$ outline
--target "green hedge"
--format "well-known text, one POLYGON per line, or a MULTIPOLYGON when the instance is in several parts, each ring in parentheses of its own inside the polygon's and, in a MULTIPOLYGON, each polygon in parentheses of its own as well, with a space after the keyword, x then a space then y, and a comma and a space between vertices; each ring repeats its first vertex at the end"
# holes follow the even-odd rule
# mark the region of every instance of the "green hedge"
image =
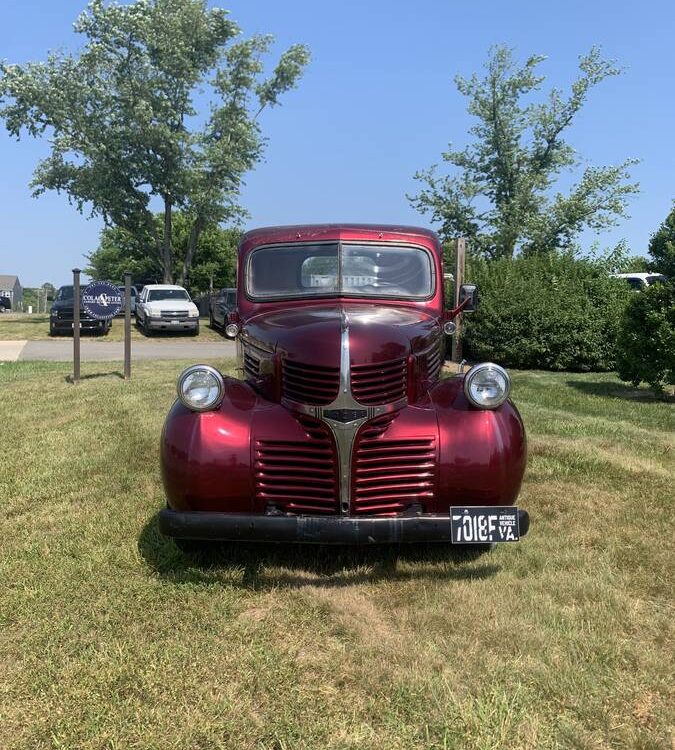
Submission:
POLYGON ((675 385, 675 282, 671 281, 666 284, 656 284, 634 296, 624 313, 618 349, 618 371, 621 378, 637 386, 642 382, 649 383, 653 388, 660 390, 666 385, 675 385))
POLYGON ((465 357, 475 360, 491 360, 514 368, 587 371, 614 370, 616 359, 616 344, 622 314, 632 294, 625 282, 610 277, 606 263, 596 260, 576 258, 569 254, 547 254, 492 261, 471 261, 466 278, 479 286, 480 306, 476 313, 465 316, 465 357))

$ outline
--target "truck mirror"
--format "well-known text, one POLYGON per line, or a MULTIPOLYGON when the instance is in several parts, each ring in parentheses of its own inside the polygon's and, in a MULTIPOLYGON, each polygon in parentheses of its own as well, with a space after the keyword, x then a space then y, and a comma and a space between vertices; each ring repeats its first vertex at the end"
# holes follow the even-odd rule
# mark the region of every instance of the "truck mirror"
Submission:
POLYGON ((477 286, 473 284, 464 284, 460 286, 459 293, 458 305, 461 305, 465 300, 469 300, 463 308, 463 312, 470 313, 468 312, 473 312, 478 308, 479 298, 477 286))

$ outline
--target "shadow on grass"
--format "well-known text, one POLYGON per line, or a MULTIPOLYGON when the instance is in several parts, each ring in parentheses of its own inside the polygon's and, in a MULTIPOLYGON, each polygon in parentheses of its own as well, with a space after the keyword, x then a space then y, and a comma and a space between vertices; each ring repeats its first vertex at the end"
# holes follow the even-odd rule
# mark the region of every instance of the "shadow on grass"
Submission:
POLYGON ((625 384, 614 382, 575 380, 568 380, 567 385, 585 394, 590 395, 612 398, 618 398, 626 400, 641 402, 666 402, 675 403, 675 397, 666 393, 660 394, 649 389, 630 386, 625 384))
MULTIPOLYGON (((111 371, 109 372, 95 373, 91 374, 81 375, 80 377, 80 381, 88 380, 107 377, 112 376, 124 380, 124 374, 118 371, 111 371)), ((65 382, 72 384, 74 381, 71 373, 64 378, 65 382)))
POLYGON ((155 514, 146 524, 139 535, 138 548, 141 555, 152 569, 164 579, 176 583, 221 585, 225 583, 249 589, 298 588, 309 585, 330 588, 387 580, 403 581, 425 579, 480 580, 492 577, 502 568, 498 565, 484 561, 485 552, 467 548, 457 548, 445 543, 398 545, 383 545, 364 548, 360 547, 256 543, 239 543, 209 544, 198 554, 187 554, 180 551, 173 542, 160 535, 155 514), (398 561, 416 564, 414 568, 397 570, 398 561))

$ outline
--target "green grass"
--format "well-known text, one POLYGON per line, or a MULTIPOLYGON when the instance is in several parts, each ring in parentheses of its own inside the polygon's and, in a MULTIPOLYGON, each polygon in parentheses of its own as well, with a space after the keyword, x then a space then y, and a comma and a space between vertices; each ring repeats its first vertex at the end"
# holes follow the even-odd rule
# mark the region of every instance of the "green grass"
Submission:
POLYGON ((79 386, 68 384, 69 364, 16 363, 0 365, 0 498, 0 749, 72 748, 253 749, 540 749, 671 748, 673 723, 673 551, 674 407, 605 375, 514 373, 514 394, 529 432, 530 461, 521 502, 533 518, 530 534, 519 545, 505 546, 475 558, 440 547, 356 552, 266 547, 229 548, 214 558, 194 562, 157 534, 155 515, 164 502, 158 469, 159 435, 181 362, 136 363, 131 382, 120 380, 116 365, 86 363, 79 386))
MULTIPOLYGON (((1 314, 0 319, 0 341, 7 340, 63 340, 66 336, 60 336, 52 339, 49 335, 49 316, 44 314, 1 314)), ((151 337, 147 337, 136 327, 132 317, 132 341, 177 341, 181 340, 190 341, 223 341, 224 337, 220 332, 212 329, 208 326, 208 319, 203 317, 200 321, 200 331, 197 337, 182 333, 168 333, 160 332, 154 333, 151 337)), ((104 336, 99 336, 88 333, 82 333, 82 339, 88 341, 119 342, 124 340, 124 318, 114 318, 110 331, 104 336)))

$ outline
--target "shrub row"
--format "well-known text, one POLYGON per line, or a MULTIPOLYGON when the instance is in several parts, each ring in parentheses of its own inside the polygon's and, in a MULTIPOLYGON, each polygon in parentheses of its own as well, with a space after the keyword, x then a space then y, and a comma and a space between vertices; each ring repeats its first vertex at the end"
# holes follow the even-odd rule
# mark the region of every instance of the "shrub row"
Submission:
POLYGON ((475 314, 465 316, 465 357, 475 360, 492 360, 514 368, 584 371, 602 371, 615 369, 617 342, 623 313, 632 293, 624 281, 610 277, 606 264, 599 260, 575 258, 572 254, 550 254, 486 262, 472 259, 467 267, 467 279, 479 286, 480 308, 475 314))

